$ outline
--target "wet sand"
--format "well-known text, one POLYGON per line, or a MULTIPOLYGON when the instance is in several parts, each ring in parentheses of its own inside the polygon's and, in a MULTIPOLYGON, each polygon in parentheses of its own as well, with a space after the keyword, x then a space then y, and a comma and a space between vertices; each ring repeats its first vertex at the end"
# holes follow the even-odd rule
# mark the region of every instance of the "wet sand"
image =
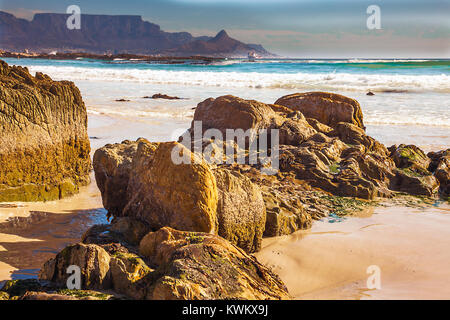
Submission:
MULTIPOLYGON (((103 207, 99 191, 94 180, 89 186, 81 188, 80 193, 74 196, 60 200, 41 203, 30 203, 0 204, 0 282, 10 279, 33 278, 37 277, 38 272, 43 263, 52 257, 66 246, 73 243, 79 242, 81 236, 92 224, 106 223, 106 211, 103 207)), ((95 179, 92 174, 91 179, 95 179)))
POLYGON ((315 222, 311 230, 298 232, 292 235, 263 240, 263 249, 255 255, 260 261, 272 267, 280 276, 287 286, 291 295, 297 299, 450 299, 450 205, 441 203, 438 207, 432 206, 425 209, 406 207, 377 207, 371 215, 363 217, 350 217, 341 222, 330 223, 327 219, 315 222), (367 268, 373 264, 380 268, 381 288, 368 290, 367 285, 368 274, 367 268))

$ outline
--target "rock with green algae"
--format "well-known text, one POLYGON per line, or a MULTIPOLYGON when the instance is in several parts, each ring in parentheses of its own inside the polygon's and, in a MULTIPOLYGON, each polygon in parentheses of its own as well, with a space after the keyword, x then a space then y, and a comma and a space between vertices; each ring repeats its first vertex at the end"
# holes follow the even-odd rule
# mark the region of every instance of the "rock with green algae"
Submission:
POLYGON ((132 253, 119 251, 114 253, 111 257, 110 268, 112 283, 112 289, 116 292, 123 294, 132 299, 144 299, 146 295, 148 281, 147 276, 153 272, 154 270, 147 266, 147 264, 137 255, 132 253))
POLYGON ((146 257, 156 268, 155 272, 159 275, 154 281, 148 291, 146 299, 168 300, 201 299, 253 299, 257 300, 276 299, 289 299, 289 295, 286 287, 278 276, 269 269, 258 262, 254 256, 246 254, 243 250, 233 245, 221 237, 207 233, 191 232, 184 232, 165 227, 155 232, 150 233, 143 238, 140 247, 140 254, 146 257))
POLYGON ((228 170, 223 168, 218 168, 213 171, 217 185, 218 195, 217 213, 218 225, 218 234, 232 243, 250 253, 259 251, 261 247, 262 236, 265 228, 266 218, 266 207, 259 187, 251 182, 247 177, 235 171, 228 170))
POLYGON ((433 174, 428 170, 432 160, 419 148, 413 145, 406 145, 402 144, 398 146, 393 146, 389 148, 391 154, 390 156, 396 164, 395 177, 392 179, 390 187, 395 190, 415 195, 433 196, 439 191, 439 182, 433 174))
POLYGON ((0 60, 0 129, 1 133, 0 138, 0 202, 23 201, 44 201, 58 199, 76 193, 81 185, 85 185, 89 182, 90 158, 90 144, 87 132, 87 112, 79 90, 72 82, 64 81, 55 82, 47 76, 38 72, 34 78, 27 69, 17 66, 10 66, 5 62, 0 60))
POLYGON ((106 288, 110 286, 110 272, 109 274, 111 256, 101 247, 91 244, 78 243, 65 248, 53 258, 46 262, 40 271, 39 275, 39 279, 65 285, 68 279, 71 274, 66 272, 68 267, 74 265, 79 267, 81 272, 81 289, 93 289, 106 288))
POLYGON ((1 287, 0 293, 2 292, 7 294, 11 297, 16 296, 20 296, 27 292, 28 291, 37 291, 42 290, 43 286, 42 285, 38 280, 34 279, 20 279, 18 280, 10 280, 6 281, 2 288, 1 287))
MULTIPOLYGON (((179 231, 166 227, 154 232, 148 233, 141 241, 138 254, 116 243, 105 245, 80 245, 70 246, 57 255, 53 262, 47 262, 41 272, 41 279, 49 280, 53 287, 64 286, 68 276, 60 276, 65 273, 67 264, 81 262, 82 270, 82 290, 98 290, 107 292, 126 299, 288 299, 289 295, 283 282, 269 269, 260 264, 254 257, 219 236, 206 233, 179 231), (98 271, 100 265, 108 273, 102 278, 110 281, 85 281, 86 278, 99 280, 98 271), (104 252, 109 258, 105 259, 99 254, 93 256, 92 252, 104 252), (89 250, 74 249, 78 246, 85 247, 89 246, 89 250), (107 259, 109 261, 108 266, 104 265, 107 259), (57 276, 48 277, 52 273, 57 276)), ((88 297, 101 298, 95 295, 81 292, 71 294, 60 291, 35 294, 39 289, 25 291, 27 299, 67 299, 63 295, 78 299, 88 297)))

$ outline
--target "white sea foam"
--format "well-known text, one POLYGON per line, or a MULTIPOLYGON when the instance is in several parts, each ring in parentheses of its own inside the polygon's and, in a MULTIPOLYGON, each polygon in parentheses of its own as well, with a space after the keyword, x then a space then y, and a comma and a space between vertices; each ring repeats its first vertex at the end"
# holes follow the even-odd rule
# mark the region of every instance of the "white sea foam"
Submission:
POLYGON ((304 90, 322 90, 359 91, 370 90, 374 92, 388 92, 394 90, 401 92, 431 92, 450 93, 450 75, 443 74, 439 75, 414 75, 380 74, 324 73, 260 73, 252 72, 246 73, 242 72, 192 71, 175 71, 126 68, 122 69, 116 68, 94 68, 59 66, 33 66, 29 69, 33 72, 40 71, 45 72, 55 79, 109 81, 146 83, 153 84, 171 84, 195 86, 209 86, 239 88, 258 88, 304 90))
POLYGON ((89 113, 94 114, 106 114, 114 116, 131 116, 150 119, 190 119, 193 114, 192 108, 199 102, 208 97, 229 94, 255 99, 272 104, 281 95, 297 91, 328 91, 341 93, 357 99, 363 107, 365 123, 369 125, 395 125, 441 127, 450 128, 450 75, 443 74, 437 75, 364 74, 338 73, 253 73, 218 71, 200 71, 158 70, 131 68, 96 68, 61 66, 29 66, 31 72, 41 71, 46 73, 56 80, 73 80, 83 89, 83 96, 87 102, 89 113), (177 95, 182 95, 184 90, 189 93, 184 96, 190 100, 170 101, 152 101, 138 98, 148 94, 148 90, 176 90, 177 95), (131 102, 117 103, 113 99, 126 97, 131 102), (375 92, 375 96, 369 97, 364 94, 369 90, 375 92), (391 94, 378 94, 381 92, 394 92, 391 94), (120 86, 110 85, 119 82, 120 86), (255 88, 249 92, 248 88, 255 88))

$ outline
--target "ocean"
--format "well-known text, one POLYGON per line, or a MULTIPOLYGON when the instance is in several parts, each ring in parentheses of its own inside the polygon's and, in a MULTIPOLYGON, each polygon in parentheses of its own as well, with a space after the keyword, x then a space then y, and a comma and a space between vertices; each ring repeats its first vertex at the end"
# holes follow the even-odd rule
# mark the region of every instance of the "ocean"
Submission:
POLYGON ((361 105, 368 133, 388 146, 401 143, 416 144, 427 150, 443 149, 450 147, 450 60, 429 60, 425 59, 389 60, 330 59, 324 60, 289 59, 261 60, 253 62, 237 59, 228 59, 211 65, 195 64, 159 64, 127 60, 105 61, 86 59, 68 60, 21 59, 5 58, 6 63, 29 67, 31 73, 39 71, 48 74, 55 80, 71 80, 80 88, 88 110, 90 127, 90 134, 104 142, 117 142, 117 138, 134 139, 140 136, 163 141, 174 139, 190 125, 196 104, 208 98, 229 94, 273 104, 281 96, 295 92, 326 91, 342 94, 358 100, 361 105), (156 100, 142 98, 156 93, 161 93, 184 98, 180 100, 156 100), (373 96, 366 96, 367 91, 374 92, 373 96), (130 100, 123 102, 114 101, 119 99, 130 100), (114 127, 114 134, 107 131, 114 127))

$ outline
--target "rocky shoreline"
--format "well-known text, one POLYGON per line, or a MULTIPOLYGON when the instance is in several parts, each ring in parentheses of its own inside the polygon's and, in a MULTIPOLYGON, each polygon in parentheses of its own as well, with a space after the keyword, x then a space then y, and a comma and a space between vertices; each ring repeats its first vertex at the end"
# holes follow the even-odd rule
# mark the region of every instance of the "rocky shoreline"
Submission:
POLYGON ((163 64, 184 64, 187 62, 194 64, 211 64, 211 63, 223 61, 226 58, 216 57, 210 57, 195 55, 197 56, 173 56, 153 55, 121 54, 98 54, 83 52, 59 53, 51 54, 38 52, 34 53, 12 52, 0 50, 0 57, 5 58, 15 58, 19 59, 23 58, 32 59, 65 60, 88 59, 94 59, 98 60, 111 61, 125 60, 131 62, 135 61, 139 62, 143 62, 163 64))
MULTIPOLYGON (((42 267, 38 280, 22 280, 8 281, 0 292, 0 299, 56 300, 69 299, 289 299, 290 295, 283 281, 269 268, 258 262, 253 254, 260 250, 262 238, 287 235, 299 230, 311 228, 313 221, 332 214, 344 215, 376 203, 381 198, 395 199, 407 195, 448 200, 450 193, 450 149, 425 154, 420 148, 412 145, 385 146, 365 133, 362 109, 356 100, 333 93, 310 92, 288 95, 271 104, 229 96, 208 99, 198 104, 191 128, 176 142, 151 142, 143 138, 105 146, 95 151, 93 163, 96 181, 102 195, 103 204, 112 220, 110 224, 96 225, 87 230, 79 243, 68 246, 42 267), (194 121, 201 121, 205 130, 213 128, 224 134, 228 129, 276 129, 279 133, 279 170, 275 176, 261 173, 266 163, 246 164, 211 163, 202 156, 205 150, 215 150, 221 156, 225 147, 238 148, 233 141, 226 142, 203 138, 198 143, 200 150, 190 150, 181 144, 186 137, 194 138, 194 121), (68 268, 73 264, 81 269, 81 290, 67 290, 68 268), (193 161, 176 165, 170 157, 174 149, 193 161)), ((248 158, 250 148, 246 145, 242 153, 248 158)))

